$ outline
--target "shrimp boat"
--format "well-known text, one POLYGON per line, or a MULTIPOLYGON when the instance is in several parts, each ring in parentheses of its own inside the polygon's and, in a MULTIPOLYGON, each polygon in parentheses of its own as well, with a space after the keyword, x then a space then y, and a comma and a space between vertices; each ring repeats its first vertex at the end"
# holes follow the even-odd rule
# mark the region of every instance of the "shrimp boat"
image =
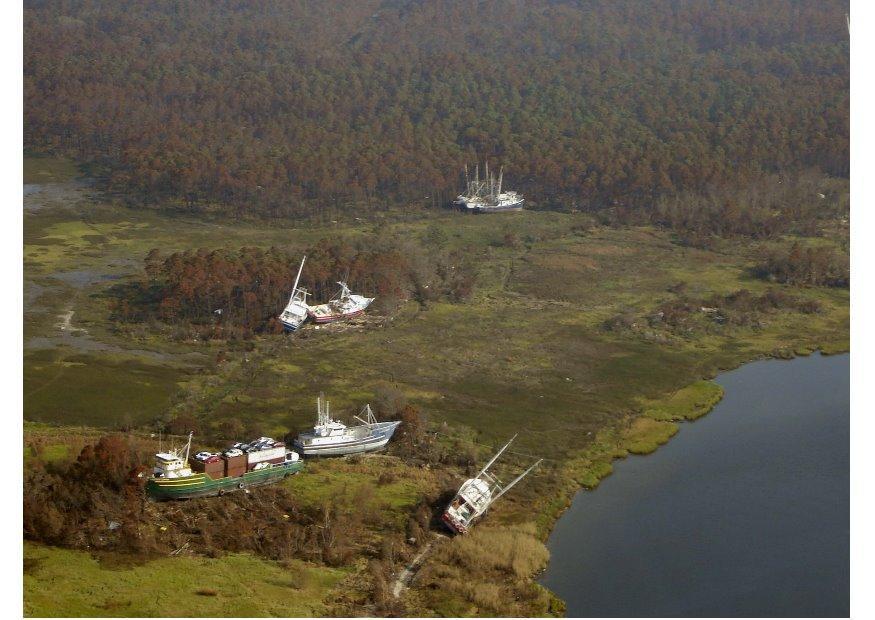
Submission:
POLYGON ((364 417, 354 416, 362 424, 350 427, 330 417, 329 404, 321 394, 317 399, 318 420, 312 431, 299 434, 294 443, 295 448, 305 456, 339 456, 377 450, 383 448, 391 438, 401 421, 378 422, 368 404, 361 412, 364 417))
POLYGON ((509 484, 504 487, 498 478, 488 472, 490 467, 512 443, 516 435, 508 441, 474 478, 465 481, 452 501, 447 507, 442 516, 442 521, 453 533, 466 534, 474 523, 482 517, 492 503, 496 501, 541 463, 542 459, 538 460, 509 484))
POLYGON ((263 437, 246 444, 237 444, 221 453, 200 452, 189 460, 193 433, 189 433, 187 444, 180 448, 161 451, 155 455, 155 465, 152 476, 148 479, 145 488, 147 494, 155 500, 182 499, 224 495, 225 493, 273 483, 300 471, 304 465, 298 454, 291 450, 287 450, 284 443, 263 437))
POLYGON ((351 293, 346 282, 338 282, 341 291, 328 303, 309 307, 309 316, 317 323, 327 323, 339 320, 351 318, 360 315, 375 299, 351 293))
POLYGON ((304 255, 293 288, 293 292, 287 305, 279 317, 286 331, 295 331, 307 320, 309 307, 306 302, 306 297, 310 294, 303 288, 298 288, 298 285, 306 258, 304 255))
POLYGON ((500 172, 496 182, 494 175, 490 175, 487 161, 486 166, 486 179, 481 181, 479 177, 479 163, 475 170, 475 176, 473 180, 469 179, 467 165, 465 167, 466 193, 458 196, 453 202, 454 206, 466 211, 479 213, 518 210, 522 210, 524 203, 523 195, 515 191, 502 191, 503 175, 503 167, 500 168, 500 172))

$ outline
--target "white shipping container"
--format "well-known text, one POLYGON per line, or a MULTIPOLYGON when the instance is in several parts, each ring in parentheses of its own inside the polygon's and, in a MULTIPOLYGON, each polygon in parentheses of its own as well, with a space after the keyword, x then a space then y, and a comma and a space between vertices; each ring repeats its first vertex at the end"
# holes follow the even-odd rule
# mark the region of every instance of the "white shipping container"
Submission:
POLYGON ((274 447, 276 448, 271 448, 248 453, 248 462, 250 465, 271 459, 284 458, 286 453, 285 447, 274 447))

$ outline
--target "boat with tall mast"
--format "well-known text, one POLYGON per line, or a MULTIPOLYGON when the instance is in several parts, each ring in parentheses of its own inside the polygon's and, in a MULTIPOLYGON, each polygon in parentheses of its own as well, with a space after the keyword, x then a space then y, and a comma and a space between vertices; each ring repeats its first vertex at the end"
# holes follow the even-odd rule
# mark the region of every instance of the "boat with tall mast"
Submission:
POLYGON ((321 393, 317 399, 317 422, 312 431, 299 434, 294 443, 295 448, 305 456, 337 456, 372 451, 382 448, 388 443, 401 421, 378 422, 369 405, 364 406, 360 416, 353 416, 362 424, 355 426, 347 426, 341 422, 331 418, 329 404, 321 393))
POLYGON ((340 287, 338 294, 327 303, 309 307, 308 315, 317 323, 326 323, 355 317, 361 315, 365 310, 375 299, 352 293, 345 282, 341 281, 337 283, 340 287))
POLYGON ((537 461, 506 486, 494 475, 490 473, 489 469, 511 444, 516 439, 516 435, 500 449, 475 477, 465 481, 454 498, 447 507, 442 515, 442 521, 453 533, 466 534, 474 523, 481 518, 490 506, 540 464, 543 459, 537 461))
POLYGON ((487 160, 486 165, 486 179, 481 182, 479 174, 479 163, 475 168, 475 174, 473 179, 469 178, 467 163, 465 167, 466 192, 458 196, 453 202, 455 207, 472 212, 489 212, 519 210, 523 209, 524 201, 523 195, 515 191, 502 191, 503 179, 503 165, 497 178, 490 173, 487 160))
POLYGON ((278 318, 286 331, 295 331, 307 320, 309 308, 305 300, 309 294, 306 289, 298 287, 306 256, 304 256, 298 271, 291 296, 287 305, 278 318))

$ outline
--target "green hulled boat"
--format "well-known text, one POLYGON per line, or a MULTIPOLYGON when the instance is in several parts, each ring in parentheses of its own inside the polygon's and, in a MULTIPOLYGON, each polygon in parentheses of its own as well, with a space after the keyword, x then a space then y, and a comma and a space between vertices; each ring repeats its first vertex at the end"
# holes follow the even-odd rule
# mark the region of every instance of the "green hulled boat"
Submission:
POLYGON ((145 488, 148 495, 155 500, 184 499, 222 495, 226 493, 268 484, 275 482, 302 470, 304 465, 298 454, 274 448, 285 455, 274 462, 259 461, 251 471, 247 471, 251 464, 248 460, 258 458, 242 453, 229 457, 227 452, 218 459, 209 461, 212 466, 200 465, 206 471, 194 472, 189 463, 189 455, 192 435, 185 448, 156 454, 156 462, 153 475, 147 482, 145 488))

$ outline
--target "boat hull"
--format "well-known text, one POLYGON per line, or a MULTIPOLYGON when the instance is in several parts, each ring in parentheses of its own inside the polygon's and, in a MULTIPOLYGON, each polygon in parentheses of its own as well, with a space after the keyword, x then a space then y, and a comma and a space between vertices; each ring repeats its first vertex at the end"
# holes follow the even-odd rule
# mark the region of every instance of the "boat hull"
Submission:
POLYGON ((364 309, 360 309, 349 313, 342 314, 324 315, 320 316, 312 313, 309 315, 314 323, 321 324, 329 323, 341 320, 345 320, 359 316, 364 313, 364 309))
POLYGON ((444 512, 441 517, 441 519, 445 526, 453 533, 462 535, 467 534, 469 530, 465 525, 453 518, 448 512, 444 512))
POLYGON ((400 422, 387 423, 385 428, 376 431, 369 437, 342 442, 326 444, 309 444, 299 438, 295 440, 293 445, 297 451, 307 457, 320 456, 341 456, 379 450, 384 448, 393 435, 400 422))
POLYGON ((214 479, 204 472, 181 478, 150 478, 146 485, 146 492, 152 499, 159 500, 189 499, 222 495, 226 493, 269 484, 276 482, 303 469, 303 462, 299 460, 245 473, 241 476, 214 479))
POLYGON ((471 208, 472 211, 476 213, 484 213, 508 211, 519 211, 523 209, 524 205, 524 200, 519 200, 521 201, 512 204, 499 206, 479 205, 471 208))

